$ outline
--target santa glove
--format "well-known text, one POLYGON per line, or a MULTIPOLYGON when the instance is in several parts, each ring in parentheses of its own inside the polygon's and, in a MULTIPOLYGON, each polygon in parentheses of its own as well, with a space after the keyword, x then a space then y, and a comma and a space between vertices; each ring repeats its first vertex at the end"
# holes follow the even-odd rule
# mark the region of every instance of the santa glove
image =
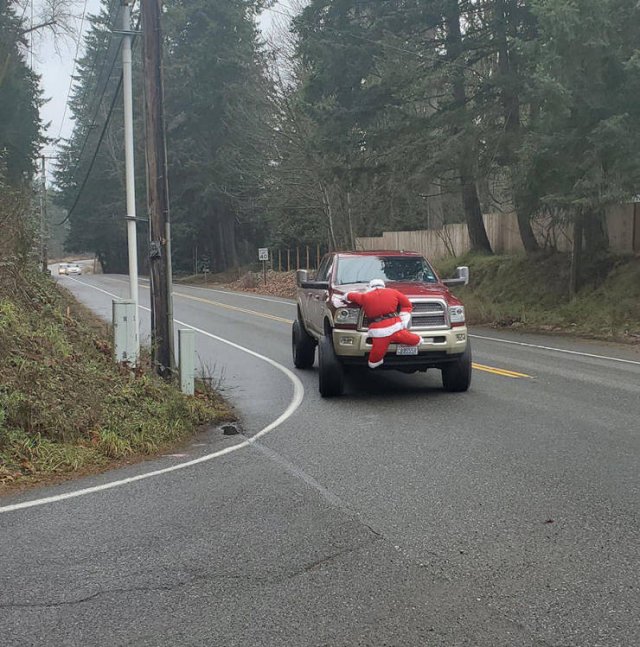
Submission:
POLYGON ((348 302, 346 295, 340 295, 334 294, 333 297, 334 304, 338 307, 346 305, 348 302))
POLYGON ((405 329, 408 329, 410 325, 411 319, 411 313, 409 312, 404 311, 399 313, 399 315, 405 329))

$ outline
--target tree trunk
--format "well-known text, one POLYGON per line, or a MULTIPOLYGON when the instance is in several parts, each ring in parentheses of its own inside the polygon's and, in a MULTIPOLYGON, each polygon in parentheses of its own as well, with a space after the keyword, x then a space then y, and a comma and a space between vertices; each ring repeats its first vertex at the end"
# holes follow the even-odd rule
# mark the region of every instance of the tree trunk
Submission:
MULTIPOLYGON (((483 219, 475 180, 474 163, 472 156, 472 146, 466 140, 461 147, 458 161, 463 207, 471 244, 471 250, 492 254, 492 250, 486 231, 483 219)), ((458 0, 447 0, 445 12, 447 58, 454 66, 452 88, 455 109, 464 115, 464 119, 469 120, 466 114, 466 95, 462 56, 462 41, 458 0)), ((459 136, 462 129, 455 124, 451 129, 454 137, 459 136)))
POLYGON ((511 58, 507 37, 507 21, 506 0, 495 0, 494 8, 495 16, 495 34, 498 50, 498 67, 502 83, 501 96, 505 132, 502 161, 509 169, 514 207, 520 234, 524 249, 528 253, 536 252, 540 248, 532 228, 530 210, 524 207, 524 201, 520 198, 517 186, 514 149, 519 142, 521 134, 520 101, 517 92, 513 90, 512 81, 517 72, 511 58))
POLYGON ((228 269, 227 251, 225 245, 224 229, 221 214, 218 212, 217 219, 218 232, 217 241, 218 254, 216 254, 217 258, 218 271, 224 272, 228 269))
POLYGON ((603 252, 608 248, 608 238, 605 226, 604 213, 603 209, 595 209, 586 213, 584 219, 584 228, 585 246, 589 256, 603 252))
POLYGON ((582 213, 578 213, 575 217, 573 229, 573 240, 570 275, 569 291, 571 298, 575 297, 580 287, 581 281, 582 248, 584 224, 582 213))
POLYGON ((472 251, 477 251, 492 254, 492 248, 486 232, 480 203, 475 182, 471 174, 466 172, 464 168, 468 163, 465 161, 461 161, 461 174, 462 196, 465 214, 472 251))
POLYGON ((334 230, 333 213, 331 202, 325 185, 320 180, 319 184, 327 218, 329 230, 329 244, 331 249, 335 250, 338 248, 334 230))
MULTIPOLYGON (((231 268, 235 269, 239 266, 238 259, 236 239, 235 217, 229 213, 225 221, 225 226, 227 257, 227 261, 231 268)), ((229 270, 229 267, 225 268, 229 270)))
POLYGON ((527 253, 539 252, 540 246, 536 238, 532 227, 530 214, 529 210, 523 206, 523 202, 518 196, 517 191, 514 190, 514 206, 520 235, 524 248, 527 253))

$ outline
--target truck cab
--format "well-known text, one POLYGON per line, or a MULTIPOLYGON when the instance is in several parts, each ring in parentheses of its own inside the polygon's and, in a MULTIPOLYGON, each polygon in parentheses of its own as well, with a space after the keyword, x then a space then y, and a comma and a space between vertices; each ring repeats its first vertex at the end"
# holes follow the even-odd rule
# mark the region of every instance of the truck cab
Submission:
POLYGON ((423 338, 423 344, 412 349, 391 344, 381 369, 398 370, 408 373, 436 368, 441 369, 444 388, 449 391, 467 391, 471 378, 471 353, 466 324, 464 306, 450 291, 448 286, 468 284, 468 267, 459 267, 454 278, 441 280, 427 260, 417 253, 394 251, 362 252, 337 252, 326 255, 312 279, 307 271, 299 270, 297 276, 297 315, 292 332, 293 362, 298 369, 313 367, 317 348, 320 392, 323 397, 339 396, 343 391, 345 371, 352 367, 366 367, 371 345, 366 317, 359 306, 334 298, 355 291, 366 290, 371 279, 382 279, 388 287, 400 291, 409 298, 413 307, 409 329, 423 338))

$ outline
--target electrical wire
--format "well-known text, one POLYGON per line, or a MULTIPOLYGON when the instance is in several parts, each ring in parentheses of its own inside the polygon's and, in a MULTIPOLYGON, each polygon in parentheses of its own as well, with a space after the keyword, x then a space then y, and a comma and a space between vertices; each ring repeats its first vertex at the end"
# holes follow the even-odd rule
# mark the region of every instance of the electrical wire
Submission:
MULTIPOLYGON (((103 140, 106 134, 115 105, 119 97, 122 86, 123 78, 123 73, 121 72, 115 92, 93 155, 87 171, 81 184, 75 199, 65 218, 55 225, 58 226, 62 225, 68 221, 79 203, 83 191, 87 183, 96 160, 103 140)), ((140 17, 133 31, 137 32, 139 28, 140 17)), ((105 88, 110 78, 114 65, 112 64, 105 88)), ((118 47, 114 63, 121 48, 121 42, 118 47)), ((136 39, 134 34, 132 38, 132 47, 136 39)))
MULTIPOLYGON (((95 104, 95 108, 91 119, 79 153, 76 158, 76 163, 71 173, 72 177, 76 175, 85 150, 92 133, 93 124, 95 124, 98 114, 101 105, 118 57, 121 44, 119 44, 113 59, 106 79, 100 93, 96 91, 91 105, 95 104)), ((101 87, 101 82, 108 58, 110 46, 110 41, 109 43, 96 78, 95 88, 101 87)), ((113 0, 106 11, 109 18, 109 23, 114 23, 118 15, 118 0, 113 0), (114 8, 116 8, 116 14, 111 18, 114 8)), ((91 77, 98 61, 99 51, 95 52, 90 69, 87 77, 91 77)), ((85 100, 90 88, 88 84, 84 90, 81 102, 85 100)), ((68 105, 69 95, 67 95, 67 103, 65 107, 66 112, 68 105)), ((109 31, 113 30, 113 25, 107 30, 109 31)), ((93 111, 90 106, 88 112, 93 111)))
POLYGON ((58 138, 60 138, 66 117, 69 100, 70 95, 73 83, 73 78, 76 68, 80 45, 83 38, 82 35, 86 13, 88 0, 84 0, 83 12, 81 19, 80 28, 77 39, 73 65, 69 85, 65 102, 65 106, 59 130, 58 134, 58 138))
POLYGON ((99 139, 88 169, 86 174, 82 182, 75 200, 72 206, 64 219, 58 223, 56 223, 56 227, 62 225, 68 221, 78 204, 88 180, 94 165, 109 124, 112 113, 116 102, 119 97, 123 79, 123 75, 121 73, 105 122, 99 139))
MULTIPOLYGON (((89 123, 84 141, 76 160, 76 163, 72 172, 74 177, 78 169, 90 137, 92 128, 91 125, 95 124, 98 114, 103 99, 116 63, 118 59, 121 47, 121 42, 117 48, 114 56, 107 76, 98 100, 97 101, 95 110, 92 118, 89 123)), ((105 54, 105 60, 107 58, 105 54)))

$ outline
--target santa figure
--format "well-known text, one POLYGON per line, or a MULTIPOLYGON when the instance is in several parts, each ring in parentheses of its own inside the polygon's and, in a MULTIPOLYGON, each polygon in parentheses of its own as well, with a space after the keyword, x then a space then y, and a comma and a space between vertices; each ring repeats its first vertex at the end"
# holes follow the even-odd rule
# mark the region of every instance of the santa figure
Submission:
POLYGON ((371 369, 375 368, 383 364, 385 355, 391 343, 413 346, 417 346, 422 343, 422 338, 407 329, 411 318, 412 304, 406 296, 397 290, 386 288, 383 279, 372 279, 369 284, 369 290, 365 292, 349 292, 343 298, 362 307, 369 323, 368 333, 372 340, 372 349, 369 355, 368 364, 371 369))

